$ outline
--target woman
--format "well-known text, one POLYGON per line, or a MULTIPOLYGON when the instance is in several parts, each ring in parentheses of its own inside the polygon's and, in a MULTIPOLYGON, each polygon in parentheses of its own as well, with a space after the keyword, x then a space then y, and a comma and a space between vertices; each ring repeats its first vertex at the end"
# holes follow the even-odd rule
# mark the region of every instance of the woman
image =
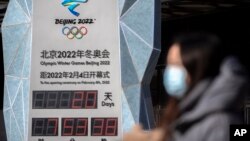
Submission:
POLYGON ((133 131, 124 135, 124 141, 190 141, 229 141, 229 128, 230 124, 236 124, 241 122, 242 120, 239 113, 242 97, 245 93, 246 87, 248 83, 246 72, 235 57, 223 57, 220 40, 215 35, 203 33, 190 33, 178 37, 174 42, 170 48, 166 58, 167 60, 166 68, 164 74, 164 86, 167 92, 171 97, 166 110, 162 123, 160 127, 150 132, 144 132, 140 126, 135 126, 133 131))

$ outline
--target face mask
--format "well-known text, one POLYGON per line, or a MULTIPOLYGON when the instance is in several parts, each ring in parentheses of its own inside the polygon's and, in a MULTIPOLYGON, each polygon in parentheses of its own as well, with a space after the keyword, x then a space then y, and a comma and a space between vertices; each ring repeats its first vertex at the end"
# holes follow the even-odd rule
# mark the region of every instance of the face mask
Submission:
POLYGON ((164 74, 164 86, 168 94, 173 97, 180 99, 180 98, 184 97, 184 95, 187 89, 186 79, 187 75, 186 70, 182 67, 178 66, 170 65, 165 69, 164 74))

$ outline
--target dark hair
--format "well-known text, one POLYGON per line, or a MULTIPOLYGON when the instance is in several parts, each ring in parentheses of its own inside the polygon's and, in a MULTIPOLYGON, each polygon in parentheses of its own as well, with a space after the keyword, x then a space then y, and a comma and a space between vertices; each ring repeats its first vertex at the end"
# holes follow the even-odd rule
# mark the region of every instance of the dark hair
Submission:
MULTIPOLYGON (((211 78, 216 76, 219 72, 220 66, 224 56, 222 49, 222 45, 220 40, 217 36, 210 33, 202 32, 194 32, 192 33, 188 33, 182 34, 178 36, 173 40, 173 44, 176 44, 180 46, 181 55, 184 67, 185 67, 191 78, 191 82, 189 90, 187 92, 186 96, 188 96, 188 94, 196 85, 198 83, 202 80, 206 78, 211 78)), ((178 100, 175 99, 171 97, 167 104, 166 110, 163 116, 163 120, 161 125, 166 132, 165 131, 165 136, 164 140, 165 140, 170 137, 171 137, 171 133, 169 129, 170 124, 179 116, 178 100)))
POLYGON ((181 55, 184 67, 185 67, 189 74, 191 78, 191 87, 195 86, 199 81, 205 78, 212 77, 216 76, 219 72, 220 66, 224 56, 222 48, 222 44, 219 38, 215 35, 210 33, 200 32, 197 32, 193 33, 189 33, 183 34, 179 36, 175 39, 173 43, 179 45, 180 47, 181 55))

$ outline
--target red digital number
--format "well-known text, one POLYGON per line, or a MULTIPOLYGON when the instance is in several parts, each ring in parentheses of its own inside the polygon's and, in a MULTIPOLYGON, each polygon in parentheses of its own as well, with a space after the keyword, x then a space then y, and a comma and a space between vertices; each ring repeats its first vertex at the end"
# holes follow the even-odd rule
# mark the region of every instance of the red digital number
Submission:
POLYGON ((94 119, 93 128, 93 136, 99 136, 103 135, 103 129, 104 123, 104 119, 94 119))
POLYGON ((106 125, 106 129, 105 134, 107 136, 115 136, 116 135, 117 125, 117 119, 107 119, 106 125))
POLYGON ((46 136, 47 135, 56 135, 57 133, 58 120, 56 119, 48 119, 47 128, 46 136))
POLYGON ((76 92, 75 91, 73 100, 72 104, 72 108, 74 109, 78 109, 82 108, 82 104, 84 99, 84 92, 76 92))
POLYGON ((57 136, 58 134, 58 118, 32 118, 32 136, 57 136))
POLYGON ((77 122, 76 131, 76 135, 79 136, 86 136, 87 134, 87 129, 88 125, 87 122, 88 124, 88 119, 78 119, 77 122))
POLYGON ((96 108, 96 101, 97 93, 95 92, 87 92, 86 100, 85 107, 85 108, 89 109, 93 109, 96 108))
POLYGON ((73 135, 74 123, 74 119, 64 119, 64 123, 63 126, 64 124, 63 129, 63 136, 72 136, 73 135))

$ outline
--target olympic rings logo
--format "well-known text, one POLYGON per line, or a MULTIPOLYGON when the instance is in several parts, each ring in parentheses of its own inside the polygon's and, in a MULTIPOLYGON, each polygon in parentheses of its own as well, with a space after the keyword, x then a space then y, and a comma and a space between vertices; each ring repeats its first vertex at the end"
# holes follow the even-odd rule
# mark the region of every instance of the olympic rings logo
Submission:
POLYGON ((64 35, 69 39, 74 39, 74 38, 78 39, 82 39, 88 32, 87 28, 83 26, 79 28, 75 26, 71 27, 72 28, 68 27, 64 27, 62 30, 63 35, 64 35))

